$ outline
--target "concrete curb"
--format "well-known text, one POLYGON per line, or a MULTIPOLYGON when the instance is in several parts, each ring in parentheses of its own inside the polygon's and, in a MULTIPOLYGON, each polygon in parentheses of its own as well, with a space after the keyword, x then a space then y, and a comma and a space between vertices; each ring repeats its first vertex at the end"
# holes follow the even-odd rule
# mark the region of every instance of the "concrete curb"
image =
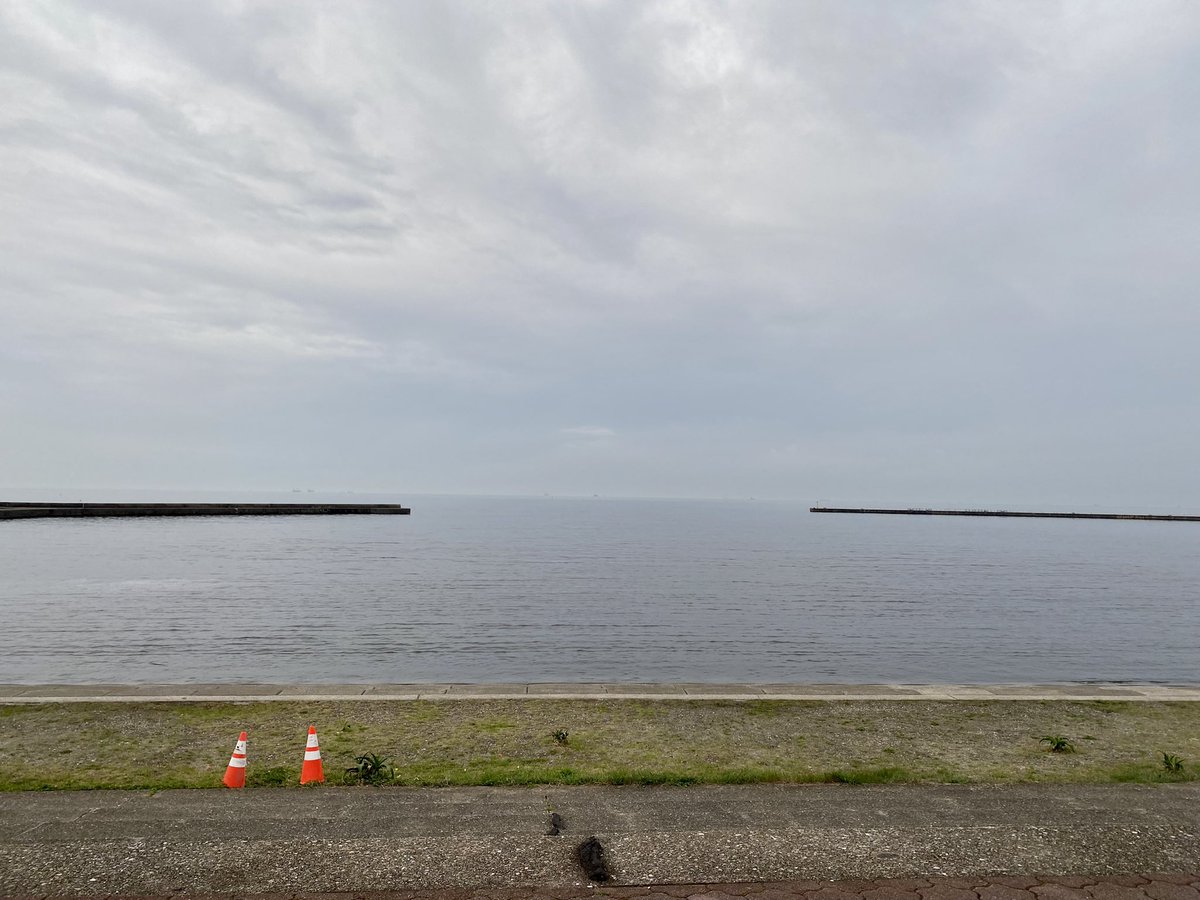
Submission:
POLYGON ((500 700, 603 700, 626 699, 659 700, 762 700, 969 701, 992 700, 1065 701, 1200 702, 1200 684, 1147 684, 1101 683, 967 685, 963 684, 890 684, 858 685, 842 684, 536 683, 500 684, 268 684, 34 685, 0 684, 0 705, 55 703, 354 701, 363 700, 411 701, 500 700))

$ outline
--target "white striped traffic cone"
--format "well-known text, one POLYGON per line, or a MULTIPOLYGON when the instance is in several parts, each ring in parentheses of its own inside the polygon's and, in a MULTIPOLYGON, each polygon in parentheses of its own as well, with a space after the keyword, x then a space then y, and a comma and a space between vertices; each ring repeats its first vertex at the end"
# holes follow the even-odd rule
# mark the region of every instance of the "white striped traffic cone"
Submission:
POLYGON ((310 726, 309 730, 300 780, 300 784, 319 783, 324 781, 323 769, 315 726, 310 726))
POLYGON ((229 788, 241 788, 245 786, 247 743, 247 733, 243 730, 240 734, 229 762, 222 783, 229 788))

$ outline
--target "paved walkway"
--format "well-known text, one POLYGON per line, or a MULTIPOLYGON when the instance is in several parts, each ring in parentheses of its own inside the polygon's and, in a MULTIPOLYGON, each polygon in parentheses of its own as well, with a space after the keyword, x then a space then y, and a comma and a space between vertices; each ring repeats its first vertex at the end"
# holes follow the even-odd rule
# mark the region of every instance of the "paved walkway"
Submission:
POLYGON ((1200 900, 1189 886, 1164 882, 1133 894, 1120 888, 1142 884, 1109 876, 1159 872, 1200 873, 1200 784, 1082 786, 788 786, 461 788, 363 788, 0 793, 0 895, 220 893, 284 895, 304 891, 441 890, 421 897, 577 897, 594 894, 574 854, 579 843, 592 834, 601 840, 619 897, 735 895, 829 900, 1100 900, 1200 900), (1078 875, 1106 878, 1089 898, 1067 892, 1046 876, 1078 875), (907 880, 829 891, 827 881, 881 878, 907 880), (561 834, 548 835, 552 813, 560 818, 561 834))
POLYGON ((393 684, 276 684, 222 683, 133 685, 105 684, 73 685, 34 685, 0 684, 0 704, 55 702, 239 701, 527 699, 610 699, 619 698, 696 700, 715 699, 741 700, 752 699, 821 700, 844 699, 879 700, 1069 700, 1200 701, 1200 684, 1149 684, 1099 683, 969 685, 953 684, 783 684, 625 683, 393 684))
MULTIPOLYGON (((1084 877, 1035 877, 917 878, 840 881, 794 881, 724 884, 689 884, 630 887, 590 887, 450 888, 319 894, 307 893, 260 895, 236 895, 238 900, 526 900, 582 900, 588 898, 626 898, 642 900, 797 900, 1200 900, 1200 874, 1154 873, 1143 875, 1084 877)), ((176 894, 137 898, 141 900, 177 900, 176 894)), ((213 900, 235 900, 235 895, 208 895, 213 900)), ((40 900, 50 895, 29 895, 40 900)), ((198 900, 205 895, 190 895, 198 900)))

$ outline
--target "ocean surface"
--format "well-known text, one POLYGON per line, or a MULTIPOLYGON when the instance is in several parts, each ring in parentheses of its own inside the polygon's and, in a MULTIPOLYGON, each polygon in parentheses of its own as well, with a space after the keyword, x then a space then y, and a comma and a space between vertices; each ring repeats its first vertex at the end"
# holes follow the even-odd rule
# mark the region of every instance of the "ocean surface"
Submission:
POLYGON ((504 681, 911 682, 1200 681, 1200 525, 1178 523, 812 515, 800 504, 756 501, 654 501, 603 499, 416 497, 293 494, 152 497, 158 499, 406 502, 412 516, 44 520, 0 522, 0 682, 500 682, 504 681))

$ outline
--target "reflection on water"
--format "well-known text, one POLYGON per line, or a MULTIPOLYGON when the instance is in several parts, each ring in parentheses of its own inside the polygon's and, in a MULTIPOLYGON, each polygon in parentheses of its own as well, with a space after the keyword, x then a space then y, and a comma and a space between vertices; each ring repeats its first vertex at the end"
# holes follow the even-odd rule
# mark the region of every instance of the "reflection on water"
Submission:
POLYGON ((0 521, 0 682, 350 681, 710 681, 971 682, 1098 680, 1200 680, 1199 526, 1171 523, 814 516, 798 505, 757 502, 355 497, 319 499, 412 501, 413 516, 0 521))

